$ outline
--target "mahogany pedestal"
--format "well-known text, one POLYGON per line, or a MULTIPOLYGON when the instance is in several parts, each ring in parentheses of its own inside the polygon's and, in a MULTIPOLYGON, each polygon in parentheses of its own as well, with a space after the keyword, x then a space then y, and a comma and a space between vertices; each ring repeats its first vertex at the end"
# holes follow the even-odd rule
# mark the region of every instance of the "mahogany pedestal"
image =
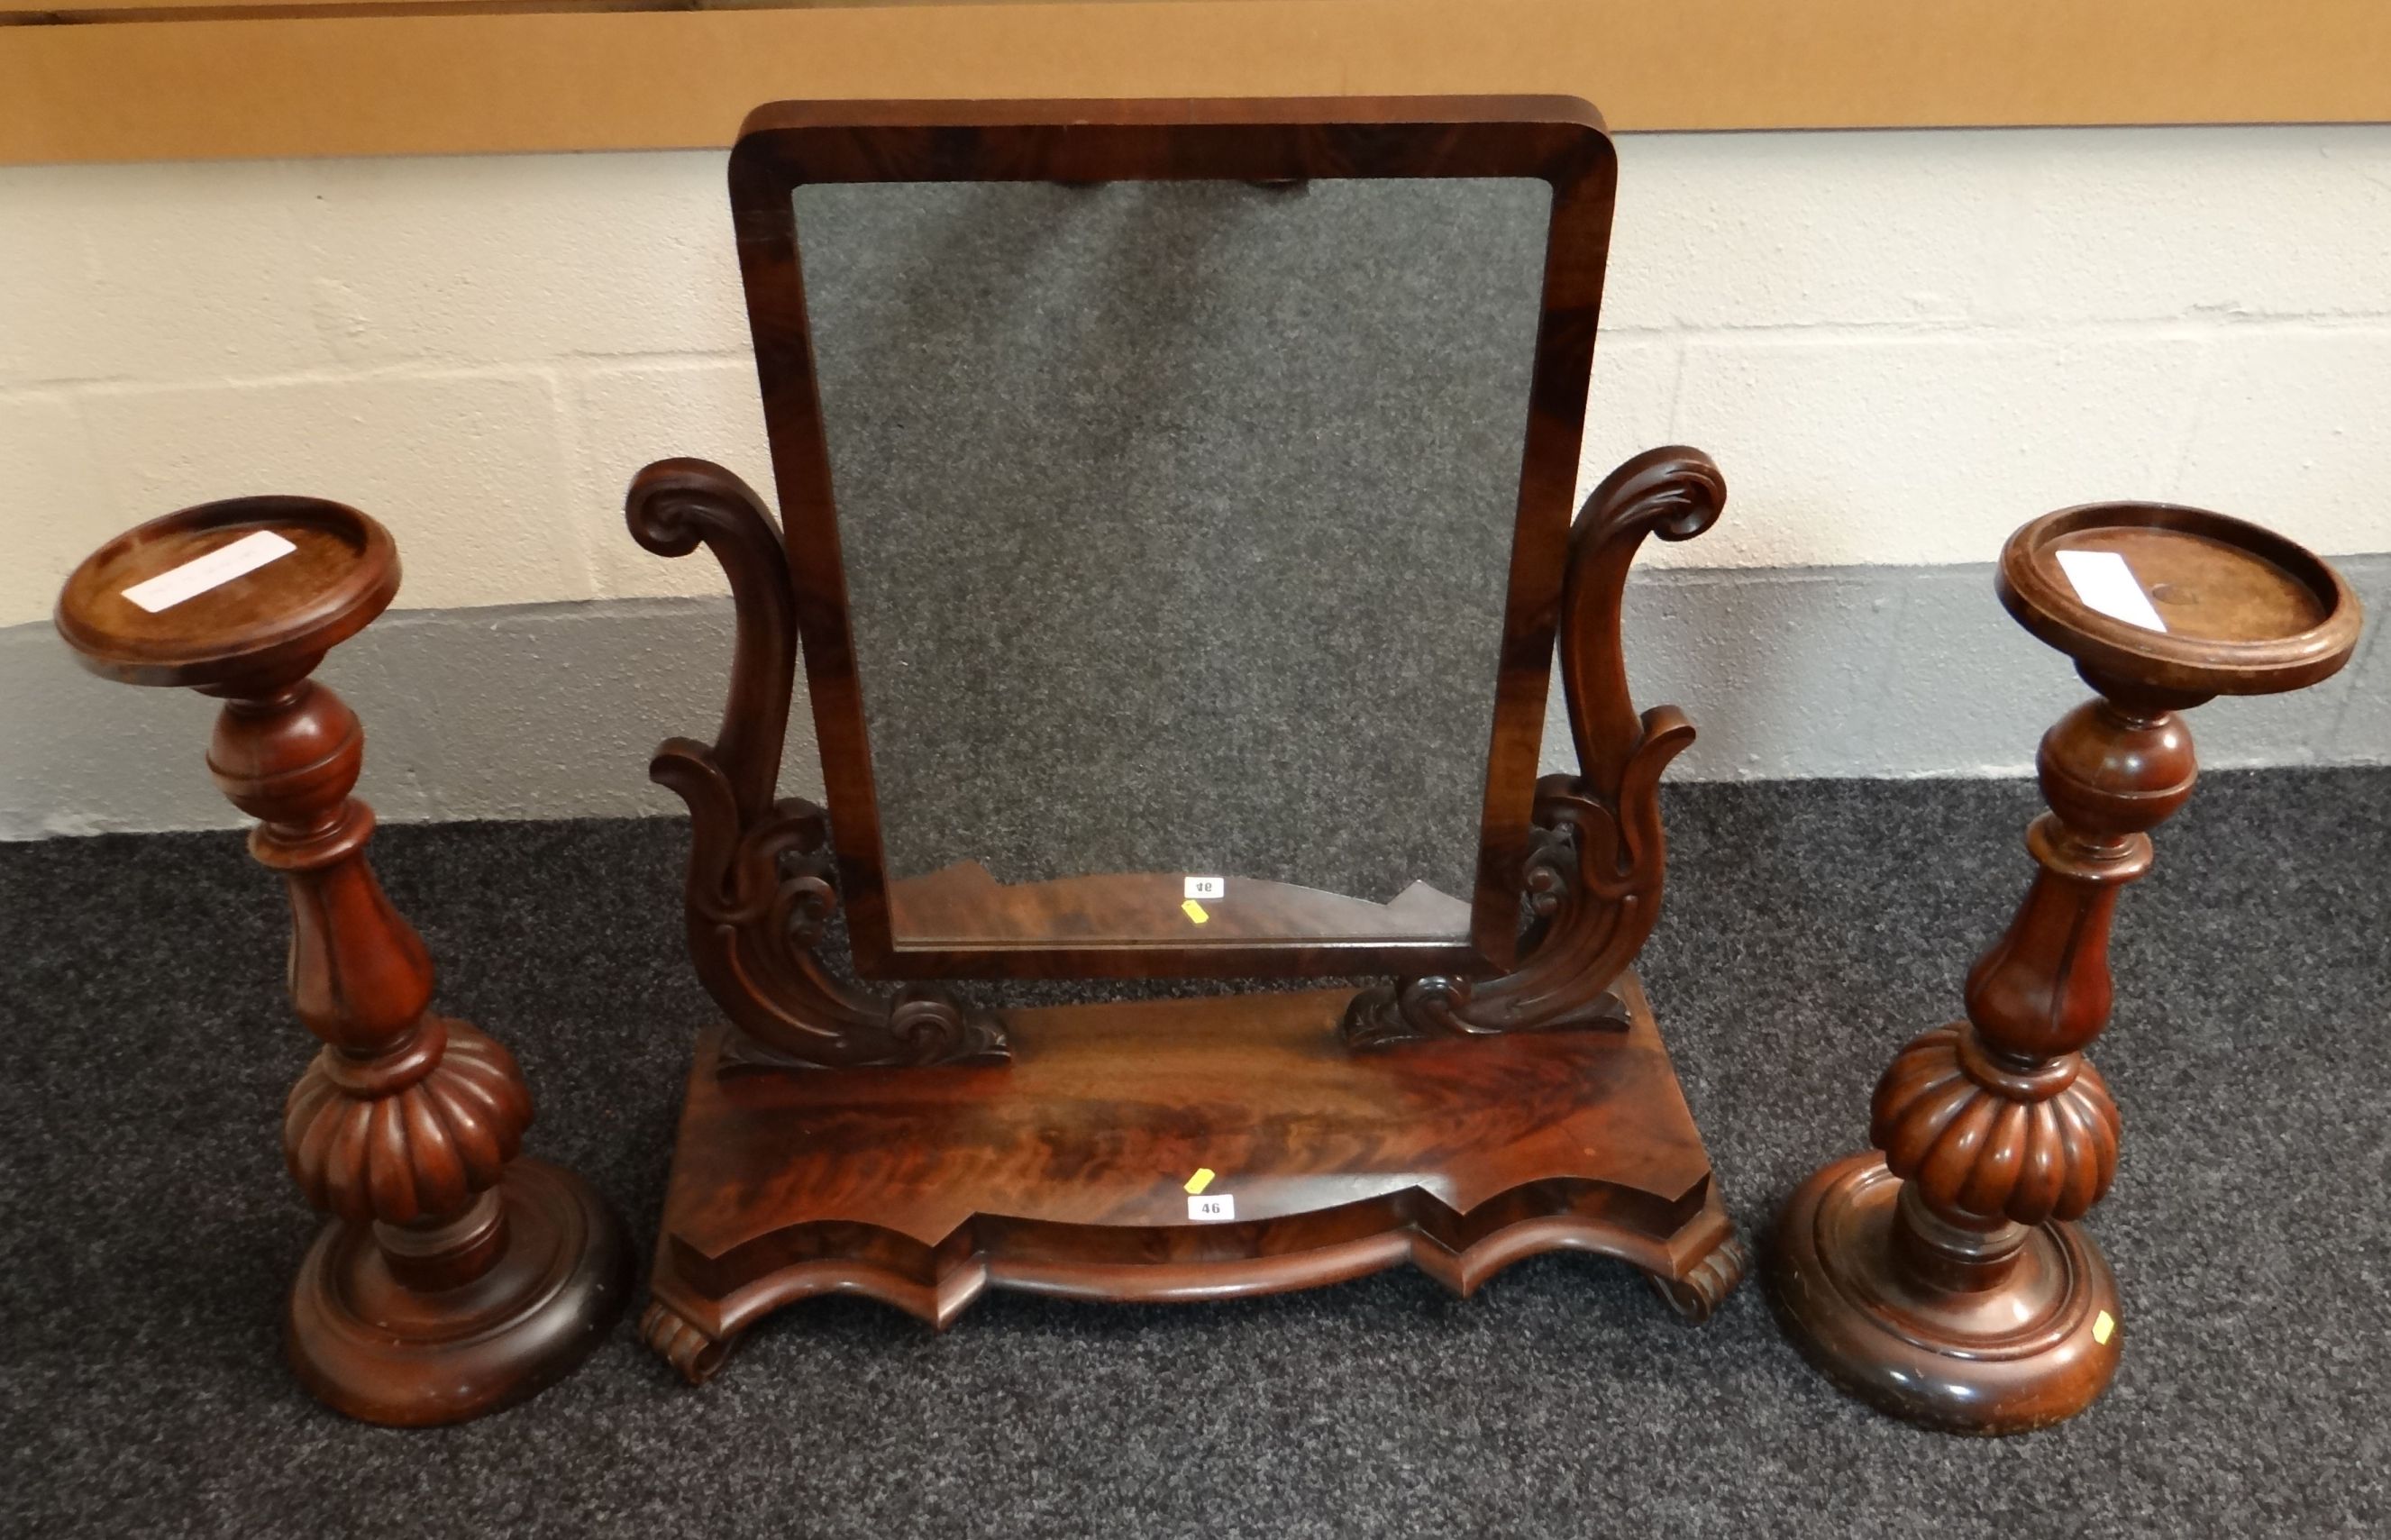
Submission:
POLYGON ((2039 871, 2007 932, 1972 967, 1965 990, 1966 1021, 1931 1030, 1906 1046, 1876 1087, 1870 1137, 1877 1152, 1843 1158, 1813 1174, 1784 1209, 1771 1262, 1773 1293, 1785 1327, 1813 1363, 1848 1391, 1897 1417, 1957 1432, 2019 1432, 2073 1417, 2104 1391, 2116 1370, 2123 1331, 2116 1282, 2095 1243, 2074 1223, 2101 1197, 2115 1172, 2121 1123, 2103 1080, 2081 1055, 2110 1015, 2107 938, 2116 893, 2151 866, 2151 831, 2190 796, 2196 770, 2191 737, 2176 713, 2217 695, 2295 691, 2333 674, 2353 652, 2361 622, 2358 601, 2333 569, 2300 547, 2249 524, 2187 507, 2126 503, 2065 509, 2024 526, 2005 546, 1997 577, 2002 602, 2033 635, 2072 656, 2099 695, 2064 717, 2044 738, 2036 764, 2049 811, 2027 835, 2039 871), (2131 576, 2118 609, 2132 609, 2136 584, 2150 606, 2137 624, 2086 602, 2060 559, 2061 551, 2121 555, 2131 576))
POLYGON ((200 505, 149 523, 102 547, 68 579, 56 624, 86 667, 129 683, 192 687, 225 700, 207 760, 217 783, 239 808, 263 821, 250 837, 252 855, 286 878, 294 917, 288 978, 296 1014, 327 1044, 290 1094, 283 1125, 286 1160, 310 1204, 334 1216, 304 1259, 290 1301, 288 1352, 303 1384, 334 1409, 368 1421, 415 1426, 463 1420, 520 1401, 572 1370, 617 1319, 627 1297, 629 1253, 618 1223, 594 1191, 571 1171, 515 1157, 533 1111, 523 1080, 507 1050, 463 1021, 428 1014, 433 972, 421 940, 387 901, 363 854, 374 819, 350 794, 361 768, 362 729, 346 705, 308 677, 328 649, 359 631, 391 602, 400 575, 388 532, 357 511, 311 498, 266 497, 200 505), (290 548, 252 570, 148 610, 124 592, 262 532, 290 548))

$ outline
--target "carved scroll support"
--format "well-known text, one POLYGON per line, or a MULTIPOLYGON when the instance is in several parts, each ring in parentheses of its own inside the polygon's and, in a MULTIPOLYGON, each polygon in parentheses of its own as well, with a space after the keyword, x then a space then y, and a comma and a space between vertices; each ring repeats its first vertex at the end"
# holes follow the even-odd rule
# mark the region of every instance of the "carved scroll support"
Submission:
POLYGON ((795 602, 781 531, 760 499, 737 476, 707 461, 680 459, 653 463, 633 480, 625 506, 632 537, 655 554, 679 558, 706 545, 720 563, 732 589, 736 628, 730 685, 721 727, 713 744, 675 737, 658 747, 651 777, 679 794, 691 809, 692 839, 685 898, 690 951, 704 985, 748 1041, 738 1062, 792 1068, 1002 1063, 1010 1053, 1001 1024, 930 986, 909 985, 886 993, 862 989, 826 969, 816 949, 839 902, 826 813, 810 801, 775 796, 796 658, 795 602))
POLYGON ((1538 1030, 1624 1029, 1628 1015, 1612 987, 1640 951, 1657 920, 1666 861, 1659 805, 1660 774, 1696 736, 1691 722, 1673 705, 1635 712, 1620 635, 1624 585, 1635 554, 1648 534, 1672 541, 1694 538, 1714 524, 1726 490, 1718 467, 1700 449, 1671 446, 1648 451, 1622 464, 1588 498, 1571 527, 1557 644, 1578 774, 1544 776, 1536 787, 1532 847, 1522 873, 1532 922, 1519 969, 1492 980, 1430 976, 1378 986, 1357 994, 1344 1019, 1344 1037, 1353 1049, 1373 1049, 1426 1038, 1538 1030))

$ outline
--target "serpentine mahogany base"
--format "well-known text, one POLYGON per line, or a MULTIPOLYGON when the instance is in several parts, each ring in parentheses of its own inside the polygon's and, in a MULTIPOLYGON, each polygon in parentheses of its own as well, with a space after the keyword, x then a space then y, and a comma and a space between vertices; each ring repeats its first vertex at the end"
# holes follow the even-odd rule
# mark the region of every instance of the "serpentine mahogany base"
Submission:
POLYGON ((771 1311, 820 1293, 863 1293, 944 1328, 989 1286, 1094 1301, 1184 1301, 1283 1291, 1353 1279, 1408 1261, 1463 1296, 1516 1260, 1553 1249, 1606 1254, 1644 1271, 1680 1315, 1703 1321, 1740 1279, 1746 1262, 1639 983, 1622 978, 1628 1030, 1432 1040, 1356 1056, 1338 1032, 1350 990, 1057 1007, 1005 1013, 1011 1064, 803 1072, 742 1063, 734 1029, 711 1028, 698 1041, 643 1331, 649 1342, 693 1383, 709 1378, 744 1331, 771 1311), (1200 1168, 1216 1172, 1205 1194, 1233 1200, 1233 1219, 1192 1222, 1187 1184, 1200 1168))

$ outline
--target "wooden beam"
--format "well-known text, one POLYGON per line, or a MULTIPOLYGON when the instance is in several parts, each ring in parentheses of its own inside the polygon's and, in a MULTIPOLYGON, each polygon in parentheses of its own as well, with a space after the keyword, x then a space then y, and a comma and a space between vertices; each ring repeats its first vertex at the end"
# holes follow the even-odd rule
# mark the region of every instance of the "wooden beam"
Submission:
MULTIPOLYGON (((1618 130, 2391 121, 2391 4, 2382 0, 1117 0, 1105 4, 822 5, 623 11, 620 0, 407 0, 409 14, 360 14, 359 0, 335 0, 332 16, 295 0, 258 16, 236 0, 177 8, 177 0, 78 0, 84 20, 0 27, 0 162, 724 147, 749 107, 778 98, 1561 92, 1593 98, 1618 130)), ((19 7, 19 22, 60 14, 19 7)))

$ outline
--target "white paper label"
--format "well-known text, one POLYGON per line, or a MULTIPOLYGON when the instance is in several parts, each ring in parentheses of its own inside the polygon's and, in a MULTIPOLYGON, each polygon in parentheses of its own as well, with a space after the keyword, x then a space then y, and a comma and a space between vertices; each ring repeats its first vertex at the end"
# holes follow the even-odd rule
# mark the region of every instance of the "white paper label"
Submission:
POLYGON ((1183 898, 1196 899, 1220 899, 1225 897, 1225 878, 1221 876, 1190 876, 1185 877, 1183 898))
POLYGON ((1203 1222, 1222 1222, 1235 1219, 1234 1195, 1221 1193, 1218 1194, 1192 1195, 1188 1197, 1188 1216, 1191 1221, 1203 1222))
POLYGON ((2094 611, 2147 629, 2165 632, 2168 629, 2122 555, 2116 551, 2064 549, 2056 553, 2061 567, 2078 598, 2094 611))
POLYGON ((259 530, 123 590, 123 597, 148 613, 159 613, 262 567, 297 549, 291 541, 272 531, 259 530))

